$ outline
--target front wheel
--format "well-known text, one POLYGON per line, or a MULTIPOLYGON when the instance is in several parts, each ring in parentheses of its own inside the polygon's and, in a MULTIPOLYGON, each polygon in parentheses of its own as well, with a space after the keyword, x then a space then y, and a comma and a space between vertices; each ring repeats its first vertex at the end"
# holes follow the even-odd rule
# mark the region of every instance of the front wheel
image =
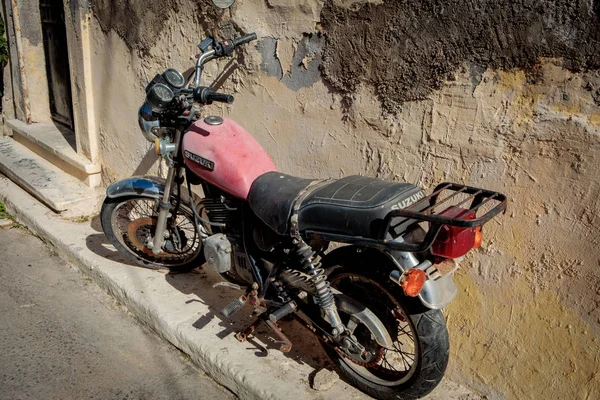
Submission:
POLYGON ((376 343, 373 336, 365 326, 350 320, 350 316, 339 310, 342 319, 360 345, 364 347, 369 357, 358 357, 340 349, 324 345, 326 351, 350 383, 369 395, 378 399, 413 399, 422 397, 431 392, 441 381, 448 363, 449 349, 448 333, 443 315, 440 311, 427 309, 416 299, 405 296, 401 288, 388 279, 389 269, 389 261, 379 256, 371 257, 365 252, 359 258, 348 255, 330 261, 328 268, 331 286, 367 307, 376 315, 385 326, 393 342, 392 348, 383 348, 376 343))
POLYGON ((176 215, 171 215, 167 220, 167 227, 168 235, 165 240, 161 254, 154 254, 151 248, 158 216, 158 201, 152 198, 130 196, 111 199, 105 199, 100 216, 103 230, 110 243, 125 257, 141 266, 154 269, 168 269, 174 271, 188 271, 204 263, 200 236, 195 224, 192 210, 188 205, 181 203, 176 215))

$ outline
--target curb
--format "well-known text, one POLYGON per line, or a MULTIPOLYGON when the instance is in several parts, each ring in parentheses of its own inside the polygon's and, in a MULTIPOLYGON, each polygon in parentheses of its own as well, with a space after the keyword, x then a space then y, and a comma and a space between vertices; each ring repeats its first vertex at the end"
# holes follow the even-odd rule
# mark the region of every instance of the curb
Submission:
MULTIPOLYGON (((309 388, 309 377, 315 370, 328 365, 328 360, 317 340, 295 321, 283 322, 281 326, 294 345, 292 351, 286 355, 280 352, 268 328, 261 326, 257 331, 254 338, 244 343, 239 343, 234 337, 235 332, 243 329, 253 321, 248 316, 252 310, 248 307, 237 313, 232 321, 224 320, 217 312, 232 299, 241 295, 238 291, 226 287, 212 288, 213 284, 219 281, 218 277, 205 270, 184 274, 173 274, 137 267, 124 260, 108 242, 103 234, 97 216, 89 221, 74 222, 52 212, 11 181, 0 175, 0 200, 14 218, 56 249, 61 257, 74 265, 112 295, 138 319, 183 352, 208 375, 243 399, 286 399, 293 398, 345 400, 370 398, 339 379, 330 390, 320 392, 309 388)), ((445 379, 427 399, 438 399, 481 398, 469 390, 445 379)))

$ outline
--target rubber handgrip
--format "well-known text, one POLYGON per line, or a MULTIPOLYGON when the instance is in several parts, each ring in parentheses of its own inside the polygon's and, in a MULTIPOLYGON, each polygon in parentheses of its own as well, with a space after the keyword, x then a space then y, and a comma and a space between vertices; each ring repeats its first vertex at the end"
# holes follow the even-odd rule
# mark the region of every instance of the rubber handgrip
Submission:
POLYGON ((232 39, 233 42, 235 46, 240 46, 238 45, 244 44, 257 39, 257 37, 256 33, 252 33, 238 38, 232 39))
POLYGON ((207 94, 206 98, 210 103, 210 101, 214 101, 226 103, 231 104, 234 102, 234 97, 231 95, 213 92, 208 94, 207 94))
POLYGON ((234 97, 230 95, 216 92, 207 87, 200 86, 193 89, 193 94, 194 100, 203 104, 210 104, 214 101, 227 103, 230 104, 234 102, 234 97))

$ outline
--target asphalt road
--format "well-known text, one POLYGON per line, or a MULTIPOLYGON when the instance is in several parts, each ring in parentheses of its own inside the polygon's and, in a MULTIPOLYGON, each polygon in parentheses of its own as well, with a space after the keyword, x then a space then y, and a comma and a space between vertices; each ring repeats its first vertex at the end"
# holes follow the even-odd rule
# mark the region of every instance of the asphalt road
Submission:
POLYGON ((196 369, 183 355, 133 319, 113 299, 75 269, 60 259, 40 240, 22 229, 5 227, 0 229, 0 399, 234 399, 233 395, 196 369))

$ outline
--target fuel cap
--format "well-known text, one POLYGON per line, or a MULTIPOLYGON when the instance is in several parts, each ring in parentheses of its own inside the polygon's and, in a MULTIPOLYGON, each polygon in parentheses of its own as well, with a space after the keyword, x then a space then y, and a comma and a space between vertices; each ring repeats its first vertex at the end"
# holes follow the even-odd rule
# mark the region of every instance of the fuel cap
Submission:
POLYGON ((209 116, 204 119, 204 121, 205 123, 211 125, 221 125, 223 122, 223 118, 218 116, 209 116))

